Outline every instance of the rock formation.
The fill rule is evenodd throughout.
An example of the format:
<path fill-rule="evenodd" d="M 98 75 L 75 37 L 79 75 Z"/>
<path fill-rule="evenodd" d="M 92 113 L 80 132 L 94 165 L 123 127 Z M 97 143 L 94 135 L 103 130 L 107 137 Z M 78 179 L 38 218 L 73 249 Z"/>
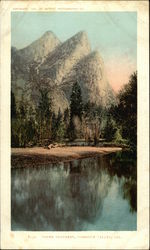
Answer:
<path fill-rule="evenodd" d="M 28 95 L 28 98 L 33 102 L 37 103 L 39 96 L 38 89 L 43 86 L 42 82 L 44 78 L 44 88 L 48 89 L 52 95 L 54 111 L 58 113 L 59 107 L 62 112 L 68 107 L 73 83 L 78 82 L 81 86 L 83 101 L 85 102 L 90 101 L 99 105 L 108 106 L 112 104 L 115 100 L 113 91 L 107 79 L 104 63 L 98 51 L 93 51 L 92 53 L 86 32 L 82 31 L 76 34 L 65 42 L 61 43 L 57 37 L 55 36 L 53 32 L 47 31 L 42 37 L 23 49 L 17 50 L 16 48 L 12 48 L 11 55 L 11 72 L 12 90 L 19 99 L 24 91 L 24 96 Z M 34 74 L 36 74 L 38 80 L 30 81 L 31 75 L 32 75 L 30 67 L 34 68 Z"/>

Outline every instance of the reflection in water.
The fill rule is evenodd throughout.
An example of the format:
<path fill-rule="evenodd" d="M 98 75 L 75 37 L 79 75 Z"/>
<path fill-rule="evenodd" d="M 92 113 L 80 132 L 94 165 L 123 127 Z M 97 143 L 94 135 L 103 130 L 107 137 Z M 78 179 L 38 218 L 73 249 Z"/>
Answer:
<path fill-rule="evenodd" d="M 26 230 L 65 231 L 98 230 L 136 230 L 136 168 L 133 162 L 126 162 L 124 170 L 124 159 L 122 162 L 116 157 L 116 153 L 105 157 L 89 158 L 65 163 L 61 163 L 44 167 L 43 166 L 36 168 L 12 169 L 12 181 L 11 185 L 12 199 L 12 230 Z"/>

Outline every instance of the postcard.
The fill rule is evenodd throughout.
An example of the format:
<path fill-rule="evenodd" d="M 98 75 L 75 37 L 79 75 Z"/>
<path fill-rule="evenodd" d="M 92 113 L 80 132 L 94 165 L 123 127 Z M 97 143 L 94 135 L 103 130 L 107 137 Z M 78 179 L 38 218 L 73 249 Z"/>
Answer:
<path fill-rule="evenodd" d="M 1 32 L 1 161 L 1 249 L 149 249 L 149 168 L 148 120 L 149 80 L 148 11 L 148 1 L 2 1 L 1 6 L 2 27 Z"/>

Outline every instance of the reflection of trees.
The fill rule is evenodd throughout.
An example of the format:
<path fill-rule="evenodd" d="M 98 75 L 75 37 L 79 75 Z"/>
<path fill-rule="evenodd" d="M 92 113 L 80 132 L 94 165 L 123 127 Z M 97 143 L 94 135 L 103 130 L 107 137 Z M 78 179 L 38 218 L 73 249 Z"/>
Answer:
<path fill-rule="evenodd" d="M 137 211 L 137 173 L 136 160 L 134 156 L 133 156 L 131 152 L 117 152 L 119 153 L 112 154 L 105 158 L 105 162 L 107 162 L 106 167 L 108 171 L 111 176 L 115 176 L 115 175 L 120 178 L 120 177 L 124 177 L 122 184 L 122 188 L 123 198 L 127 199 L 129 201 L 130 207 L 130 211 L 135 212 Z"/>
<path fill-rule="evenodd" d="M 16 169 L 12 169 L 12 229 L 15 229 L 15 223 L 19 228 L 19 224 L 24 230 L 53 230 L 68 231 L 81 230 L 84 223 L 88 222 L 92 223 L 100 217 L 103 209 L 104 200 L 116 175 L 118 178 L 124 198 L 128 200 L 132 211 L 136 211 L 136 170 L 131 161 L 124 163 L 114 157 L 109 155 L 108 157 L 93 158 L 80 160 L 69 163 L 60 163 L 55 166 L 36 168 Z"/>
<path fill-rule="evenodd" d="M 98 161 L 92 158 L 90 159 L 85 159 L 80 161 L 80 171 L 79 173 L 71 174 L 70 177 L 70 188 L 73 199 L 74 199 L 75 209 L 77 215 L 80 219 L 92 222 L 100 215 L 102 211 L 104 198 L 106 197 L 111 183 L 111 180 L 109 176 L 105 174 L 105 172 L 101 169 L 100 158 Z M 76 167 L 72 167 L 72 171 L 76 171 Z"/>
<path fill-rule="evenodd" d="M 130 178 L 128 180 L 127 178 L 124 182 L 122 187 L 123 191 L 124 198 L 128 200 L 130 205 L 130 211 L 133 212 L 137 211 L 137 185 L 136 181 Z"/>
<path fill-rule="evenodd" d="M 16 222 L 22 225 L 25 229 L 30 230 L 57 230 L 63 226 L 63 219 L 66 218 L 66 224 L 68 218 L 67 218 L 63 203 L 62 198 L 68 190 L 67 185 L 67 181 L 68 172 L 64 170 L 60 165 L 58 168 L 48 168 L 44 169 L 43 167 L 40 169 L 26 169 L 19 171 L 13 170 L 12 177 L 13 175 L 12 182 L 12 221 Z M 72 208 L 70 204 L 70 211 L 72 211 Z M 62 217 L 61 224 L 60 226 L 60 220 Z M 68 212 L 68 217 L 70 216 Z"/>
<path fill-rule="evenodd" d="M 107 194 L 111 179 L 98 169 L 99 167 L 98 162 L 93 159 L 86 159 L 81 161 L 77 161 L 53 168 L 30 169 L 12 170 L 12 226 L 15 222 L 21 225 L 27 230 L 82 230 L 82 221 L 85 220 L 92 221 L 101 214 L 104 199 Z"/>

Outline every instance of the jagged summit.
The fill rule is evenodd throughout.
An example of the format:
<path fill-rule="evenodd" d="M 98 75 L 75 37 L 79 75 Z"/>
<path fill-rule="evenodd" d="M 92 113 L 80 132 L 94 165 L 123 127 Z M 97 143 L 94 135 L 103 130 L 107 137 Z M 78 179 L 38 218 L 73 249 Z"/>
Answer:
<path fill-rule="evenodd" d="M 20 52 L 21 56 L 25 57 L 27 62 L 35 61 L 39 61 L 43 59 L 43 57 L 47 56 L 49 53 L 61 43 L 60 41 L 53 32 L 49 31 L 47 31 L 38 39 L 26 47 L 20 50 L 19 49 L 19 54 Z"/>
<path fill-rule="evenodd" d="M 55 36 L 54 32 L 50 30 L 46 31 L 43 35 L 43 36 L 47 36 L 51 35 Z"/>
<path fill-rule="evenodd" d="M 74 35 L 69 39 L 68 40 L 73 39 L 82 40 L 86 40 L 89 44 L 88 39 L 88 37 L 86 32 L 85 31 L 81 31 L 79 32 Z"/>
<path fill-rule="evenodd" d="M 82 46 L 87 47 L 87 48 L 89 51 L 90 53 L 91 49 L 87 34 L 85 31 L 81 31 L 77 33 L 70 38 L 66 41 L 63 43 L 63 44 L 67 46 L 70 45 L 68 46 L 73 46 L 73 45 L 75 46 L 79 44 L 80 42 L 80 46 Z"/>
<path fill-rule="evenodd" d="M 91 49 L 90 50 L 90 46 L 86 33 L 84 32 L 79 32 L 66 41 L 60 45 L 47 56 L 47 58 L 40 68 L 40 73 L 41 71 L 42 76 L 49 78 L 51 83 L 52 82 L 56 84 L 56 85 L 60 85 L 62 83 L 63 79 L 70 71 L 76 63 L 90 53 Z"/>
<path fill-rule="evenodd" d="M 48 40 L 46 41 L 53 42 L 51 41 L 56 40 L 58 43 L 59 45 L 61 43 L 57 36 L 53 33 L 55 32 L 50 31 L 46 31 L 42 36 L 31 44 L 31 45 L 37 43 L 35 42 L 43 41 Z"/>

